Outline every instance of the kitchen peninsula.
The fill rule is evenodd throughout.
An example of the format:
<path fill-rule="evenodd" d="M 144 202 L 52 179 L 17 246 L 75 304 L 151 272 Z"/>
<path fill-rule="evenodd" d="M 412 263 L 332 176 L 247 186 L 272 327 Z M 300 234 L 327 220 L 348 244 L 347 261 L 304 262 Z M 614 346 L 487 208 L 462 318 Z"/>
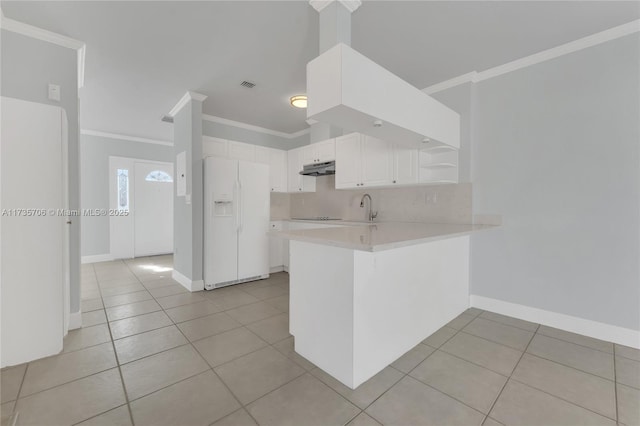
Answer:
<path fill-rule="evenodd" d="M 290 333 L 295 336 L 295 350 L 350 388 L 356 388 L 469 307 L 469 233 L 493 227 L 484 225 L 406 223 L 377 223 L 362 225 L 275 232 L 271 234 L 290 240 Z"/>

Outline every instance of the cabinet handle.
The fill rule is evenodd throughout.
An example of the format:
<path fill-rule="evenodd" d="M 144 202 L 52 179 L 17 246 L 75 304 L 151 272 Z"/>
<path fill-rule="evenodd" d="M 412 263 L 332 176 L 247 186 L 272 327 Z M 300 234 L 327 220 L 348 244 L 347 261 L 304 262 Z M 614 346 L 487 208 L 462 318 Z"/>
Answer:
<path fill-rule="evenodd" d="M 393 180 L 394 185 L 396 182 L 396 180 Z"/>

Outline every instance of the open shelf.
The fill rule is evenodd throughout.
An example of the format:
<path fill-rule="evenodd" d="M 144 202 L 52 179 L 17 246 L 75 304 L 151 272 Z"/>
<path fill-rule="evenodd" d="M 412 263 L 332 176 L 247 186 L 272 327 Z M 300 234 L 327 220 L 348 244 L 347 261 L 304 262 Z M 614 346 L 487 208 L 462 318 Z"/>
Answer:
<path fill-rule="evenodd" d="M 441 163 L 430 163 L 422 165 L 421 166 L 421 167 L 431 169 L 442 169 L 453 168 L 457 167 L 457 164 L 447 162 L 443 162 Z"/>
<path fill-rule="evenodd" d="M 437 146 L 429 148 L 424 148 L 419 151 L 430 154 L 436 154 L 448 152 L 457 151 L 455 148 L 445 145 L 439 145 L 441 146 Z"/>

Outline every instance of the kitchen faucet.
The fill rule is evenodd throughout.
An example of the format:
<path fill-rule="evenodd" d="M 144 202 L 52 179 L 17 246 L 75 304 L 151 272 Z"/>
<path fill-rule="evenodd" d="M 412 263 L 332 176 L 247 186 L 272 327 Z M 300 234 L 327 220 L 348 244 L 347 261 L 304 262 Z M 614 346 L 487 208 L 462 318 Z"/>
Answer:
<path fill-rule="evenodd" d="M 369 223 L 374 221 L 372 220 L 376 218 L 378 213 L 372 209 L 372 200 L 371 196 L 367 193 L 365 193 L 362 197 L 360 205 L 361 208 L 364 208 L 364 202 L 365 198 L 368 198 L 369 202 L 369 206 L 368 219 Z"/>

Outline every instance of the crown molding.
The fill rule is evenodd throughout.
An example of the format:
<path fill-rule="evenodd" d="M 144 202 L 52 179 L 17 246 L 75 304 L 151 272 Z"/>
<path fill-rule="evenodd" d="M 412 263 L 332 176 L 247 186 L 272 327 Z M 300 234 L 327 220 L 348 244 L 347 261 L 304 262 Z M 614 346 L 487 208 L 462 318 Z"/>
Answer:
<path fill-rule="evenodd" d="M 351 13 L 358 9 L 362 4 L 362 0 L 309 0 L 309 4 L 318 12 L 320 12 L 333 2 L 336 1 L 341 4 Z"/>
<path fill-rule="evenodd" d="M 84 75 L 85 63 L 86 45 L 84 42 L 56 33 L 15 20 L 5 17 L 3 12 L 0 15 L 0 28 L 9 31 L 14 32 L 29 37 L 54 44 L 63 47 L 77 50 L 77 83 L 80 90 L 84 85 Z"/>
<path fill-rule="evenodd" d="M 44 41 L 52 43 L 60 46 L 77 50 L 82 48 L 86 45 L 81 41 L 65 36 L 37 27 L 5 17 L 3 13 L 0 17 L 0 28 Z"/>
<path fill-rule="evenodd" d="M 86 45 L 84 45 L 79 49 L 77 51 L 77 68 L 78 66 L 77 75 L 78 89 L 84 88 L 85 72 L 85 65 Z"/>
<path fill-rule="evenodd" d="M 211 115 L 203 114 L 202 119 L 206 121 L 222 124 L 253 131 L 280 137 L 288 139 L 292 139 L 308 133 L 309 133 L 310 129 L 304 129 L 300 131 L 292 133 L 287 133 L 266 128 L 232 120 L 216 116 Z"/>
<path fill-rule="evenodd" d="M 469 82 L 476 83 L 543 62 L 575 52 L 632 34 L 640 31 L 640 20 L 635 20 L 628 23 L 588 36 L 534 54 L 479 72 L 471 72 L 436 84 L 423 89 L 423 93 L 432 94 L 462 84 Z"/>
<path fill-rule="evenodd" d="M 195 92 L 191 91 L 187 91 L 185 94 L 169 112 L 167 115 L 174 118 L 176 114 L 190 101 L 198 101 L 203 102 L 208 96 Z"/>
<path fill-rule="evenodd" d="M 428 87 L 422 90 L 424 92 L 429 95 L 444 90 L 466 83 L 471 82 L 477 82 L 478 73 L 474 71 L 469 73 L 444 81 Z"/>
<path fill-rule="evenodd" d="M 153 144 L 167 146 L 173 146 L 172 142 L 139 137 L 120 134 L 104 132 L 95 130 L 85 129 L 81 129 L 80 134 L 85 135 L 101 137 L 119 140 Z"/>

